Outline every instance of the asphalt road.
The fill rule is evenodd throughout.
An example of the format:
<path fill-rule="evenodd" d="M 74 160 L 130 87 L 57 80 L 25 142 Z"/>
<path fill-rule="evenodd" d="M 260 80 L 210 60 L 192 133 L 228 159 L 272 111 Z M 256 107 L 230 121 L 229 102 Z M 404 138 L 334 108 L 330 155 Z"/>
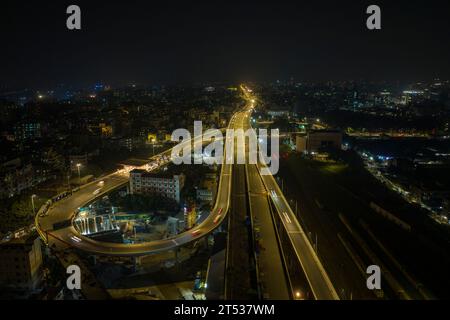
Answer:
<path fill-rule="evenodd" d="M 233 173 L 232 192 L 231 196 L 232 206 L 229 220 L 227 245 L 226 266 L 225 297 L 229 300 L 242 300 L 257 299 L 256 262 L 252 242 L 251 227 L 246 224 L 248 216 L 248 206 L 246 182 L 245 164 L 242 163 L 234 165 Z M 250 101 L 244 111 L 237 113 L 233 125 L 233 129 L 243 129 L 246 122 L 249 117 L 253 105 Z M 234 139 L 234 152 L 233 159 L 237 164 L 238 154 L 246 154 L 246 145 L 239 143 L 239 139 Z"/>
<path fill-rule="evenodd" d="M 89 252 L 102 255 L 134 256 L 145 255 L 173 249 L 199 239 L 210 233 L 219 226 L 228 212 L 230 204 L 232 172 L 233 165 L 226 162 L 222 165 L 216 203 L 210 215 L 199 225 L 187 232 L 182 233 L 172 238 L 138 244 L 119 244 L 96 241 L 82 235 L 72 226 L 54 231 L 52 226 L 56 223 L 73 219 L 77 209 L 98 198 L 110 190 L 126 184 L 129 178 L 126 174 L 118 173 L 112 174 L 103 178 L 103 185 L 99 193 L 96 192 L 100 187 L 96 181 L 85 186 L 68 198 L 53 204 L 45 217 L 37 216 L 36 221 L 37 229 L 51 247 L 63 249 L 72 247 Z M 271 193 L 272 199 L 302 266 L 316 299 L 323 299 L 328 300 L 339 299 L 329 278 L 300 225 L 272 175 L 261 176 L 266 189 Z M 250 97 L 243 112 L 236 112 L 230 121 L 229 128 L 242 128 L 244 121 L 252 110 L 254 103 Z M 230 156 L 224 152 L 225 159 Z M 170 154 L 170 149 L 163 154 Z"/>
<path fill-rule="evenodd" d="M 271 213 L 268 194 L 262 181 L 256 164 L 250 164 L 246 162 L 244 175 L 247 182 L 247 190 L 249 206 L 249 210 L 253 221 L 253 227 L 258 230 L 259 238 L 258 244 L 259 250 L 257 257 L 259 280 L 261 284 L 261 289 L 264 299 L 285 300 L 290 300 L 290 290 L 283 265 L 284 261 L 278 243 L 277 236 Z M 246 130 L 251 127 L 249 117 L 243 117 L 242 128 Z M 248 144 L 246 147 L 246 155 L 249 155 Z M 245 185 L 245 181 L 243 181 L 242 185 Z"/>
<path fill-rule="evenodd" d="M 329 210 L 337 210 L 337 207 L 329 204 L 325 199 L 326 194 L 333 192 L 323 186 L 328 182 L 322 180 L 315 176 L 307 175 L 308 169 L 303 168 L 301 179 L 286 165 L 281 165 L 281 171 L 284 182 L 285 190 L 284 195 L 289 198 L 298 200 L 298 207 L 302 225 L 307 233 L 311 230 L 311 237 L 315 240 L 316 234 L 318 239 L 318 251 L 325 268 L 330 277 L 333 279 L 333 283 L 343 298 L 350 299 L 375 299 L 375 294 L 366 288 L 366 276 L 365 269 L 367 265 L 364 266 L 364 275 L 359 269 L 347 252 L 340 239 L 346 232 L 345 228 L 334 213 Z M 358 207 L 355 211 L 364 212 L 364 209 L 359 209 L 359 205 L 355 203 L 349 203 L 353 207 Z M 353 240 L 348 242 L 352 249 L 356 244 Z M 335 196 L 339 202 L 343 202 L 339 196 Z"/>
<path fill-rule="evenodd" d="M 73 219 L 78 208 L 82 207 L 96 199 L 100 198 L 106 193 L 112 190 L 127 184 L 129 180 L 128 174 L 124 173 L 115 173 L 102 178 L 103 186 L 99 185 L 100 181 L 96 181 L 83 186 L 71 196 L 53 204 L 48 211 L 48 215 L 43 217 L 37 216 L 36 221 L 37 229 L 46 242 L 53 248 L 60 249 L 64 249 L 68 247 L 72 247 L 95 254 L 105 255 L 128 256 L 137 256 L 160 252 L 173 249 L 199 239 L 210 233 L 220 225 L 228 212 L 230 199 L 232 164 L 224 164 L 221 168 L 221 172 L 219 186 L 215 206 L 209 216 L 199 225 L 188 231 L 171 238 L 146 243 L 134 244 L 121 244 L 97 241 L 82 235 L 77 231 L 73 224 L 68 227 L 57 230 L 53 230 L 53 224 L 62 222 Z M 234 125 L 236 116 L 242 116 L 242 113 L 236 113 L 230 121 L 230 129 Z M 171 149 L 159 155 L 170 155 Z M 194 144 L 198 141 L 194 139 Z M 228 156 L 224 153 L 224 157 Z"/>
<path fill-rule="evenodd" d="M 261 175 L 262 179 L 267 189 L 271 195 L 272 200 L 288 235 L 299 259 L 311 288 L 316 299 L 321 300 L 334 300 L 339 298 L 331 282 L 311 244 L 284 196 L 277 183 L 272 175 Z"/>
<path fill-rule="evenodd" d="M 289 237 L 291 243 L 296 253 L 309 284 L 313 292 L 315 299 L 320 300 L 339 300 L 339 297 L 322 264 L 312 246 L 307 236 L 298 221 L 288 202 L 285 198 L 276 181 L 273 175 L 261 175 L 265 188 L 269 193 L 270 197 L 273 202 L 278 214 Z M 251 92 L 246 92 L 246 98 L 250 101 L 254 99 Z M 260 164 L 257 166 L 260 173 L 264 165 Z"/>
<path fill-rule="evenodd" d="M 278 243 L 276 232 L 272 218 L 268 200 L 268 196 L 258 171 L 256 165 L 247 165 L 246 168 L 248 180 L 250 210 L 253 217 L 254 226 L 259 229 L 260 241 L 260 251 L 258 255 L 258 261 L 260 276 L 260 280 L 263 285 L 263 296 L 268 299 L 281 300 L 290 300 L 290 291 L 283 264 L 283 258 Z"/>
<path fill-rule="evenodd" d="M 254 259 L 253 251 L 251 247 L 251 238 L 249 232 L 249 228 L 246 224 L 247 211 L 247 201 L 245 183 L 245 165 L 239 164 L 233 169 L 232 205 L 228 230 L 227 260 L 226 269 L 225 296 L 227 300 L 243 300 L 256 299 L 257 295 L 251 293 L 251 287 L 256 293 L 256 284 L 253 280 L 255 276 Z"/>

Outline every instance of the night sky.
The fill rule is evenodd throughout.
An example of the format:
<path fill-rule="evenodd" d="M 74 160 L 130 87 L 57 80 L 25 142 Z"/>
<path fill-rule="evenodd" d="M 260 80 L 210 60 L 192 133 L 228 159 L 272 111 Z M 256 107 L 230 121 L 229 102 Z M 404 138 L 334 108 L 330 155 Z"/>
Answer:
<path fill-rule="evenodd" d="M 218 81 L 259 81 L 294 78 L 298 80 L 391 80 L 410 81 L 427 80 L 437 77 L 450 79 L 450 1 L 299 1 L 165 1 L 28 1 L 2 1 L 0 16 L 0 86 L 11 88 L 49 88 L 60 83 L 82 86 L 101 81 L 115 85 L 133 82 L 148 84 L 163 84 Z M 66 6 L 77 3 L 82 9 L 82 31 L 70 31 L 66 29 Z M 382 10 L 382 30 L 370 31 L 366 29 L 366 9 L 369 4 L 379 4 Z"/>

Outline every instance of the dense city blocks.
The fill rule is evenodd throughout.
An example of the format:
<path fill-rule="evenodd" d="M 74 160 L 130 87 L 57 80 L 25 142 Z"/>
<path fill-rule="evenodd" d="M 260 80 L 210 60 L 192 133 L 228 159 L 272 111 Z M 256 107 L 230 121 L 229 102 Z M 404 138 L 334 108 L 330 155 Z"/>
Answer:
<path fill-rule="evenodd" d="M 172 2 L 80 0 L 73 4 L 44 1 L 2 2 L 0 13 L 0 233 L 0 302 L 5 300 L 15 316 L 30 311 L 33 316 L 96 316 L 83 307 L 90 303 L 102 318 L 138 318 L 141 307 L 146 318 L 192 319 L 247 318 L 299 319 L 320 318 L 327 310 L 333 318 L 355 314 L 358 318 L 394 316 L 386 307 L 400 307 L 403 319 L 418 306 L 430 306 L 438 313 L 438 301 L 450 299 L 450 35 L 449 3 L 432 0 L 420 4 L 407 1 L 281 1 Z M 61 301 L 49 306 L 44 300 Z"/>

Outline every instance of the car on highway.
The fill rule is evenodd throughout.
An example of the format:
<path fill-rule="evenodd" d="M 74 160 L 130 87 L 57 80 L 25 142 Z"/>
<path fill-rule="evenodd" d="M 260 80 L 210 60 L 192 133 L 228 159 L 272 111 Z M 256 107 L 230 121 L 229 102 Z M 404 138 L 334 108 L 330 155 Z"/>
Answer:
<path fill-rule="evenodd" d="M 195 230 L 191 233 L 194 237 L 199 235 L 200 233 L 201 235 L 201 231 L 202 230 L 198 229 L 196 230 Z"/>
<path fill-rule="evenodd" d="M 82 241 L 80 238 L 74 235 L 70 237 L 72 238 L 71 239 L 74 241 L 78 243 Z"/>
<path fill-rule="evenodd" d="M 291 219 L 290 219 L 288 214 L 286 213 L 288 212 L 283 211 L 282 213 L 285 218 L 286 222 L 290 224 L 291 223 L 292 223 Z"/>
<path fill-rule="evenodd" d="M 224 208 L 220 208 L 218 211 L 217 215 L 214 220 L 214 222 L 213 220 L 214 224 L 218 224 L 217 223 L 220 219 L 222 215 L 223 209 Z"/>

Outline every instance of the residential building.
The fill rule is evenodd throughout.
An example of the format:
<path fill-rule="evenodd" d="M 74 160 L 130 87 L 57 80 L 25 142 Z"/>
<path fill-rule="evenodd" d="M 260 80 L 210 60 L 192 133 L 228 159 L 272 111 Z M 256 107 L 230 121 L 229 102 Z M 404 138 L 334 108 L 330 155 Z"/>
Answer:
<path fill-rule="evenodd" d="M 296 148 L 297 152 L 308 152 L 308 153 L 321 151 L 321 150 L 329 148 L 341 149 L 342 145 L 342 132 L 338 130 L 312 130 L 306 135 L 300 135 L 296 136 Z"/>
<path fill-rule="evenodd" d="M 41 241 L 36 232 L 30 232 L 20 237 L 16 237 L 6 242 L 0 243 L 0 287 L 5 288 L 21 290 L 28 292 L 38 289 L 42 279 L 42 262 Z"/>
<path fill-rule="evenodd" d="M 342 132 L 338 130 L 313 130 L 308 133 L 307 148 L 309 152 L 319 151 L 324 148 L 330 148 L 341 149 L 342 141 Z"/>
<path fill-rule="evenodd" d="M 160 194 L 166 197 L 173 199 L 178 202 L 180 201 L 180 195 L 181 191 L 184 186 L 185 178 L 185 174 L 174 175 L 170 175 L 162 173 L 151 173 L 144 170 L 139 169 L 135 169 L 130 172 L 130 193 L 132 194 L 155 193 Z"/>

